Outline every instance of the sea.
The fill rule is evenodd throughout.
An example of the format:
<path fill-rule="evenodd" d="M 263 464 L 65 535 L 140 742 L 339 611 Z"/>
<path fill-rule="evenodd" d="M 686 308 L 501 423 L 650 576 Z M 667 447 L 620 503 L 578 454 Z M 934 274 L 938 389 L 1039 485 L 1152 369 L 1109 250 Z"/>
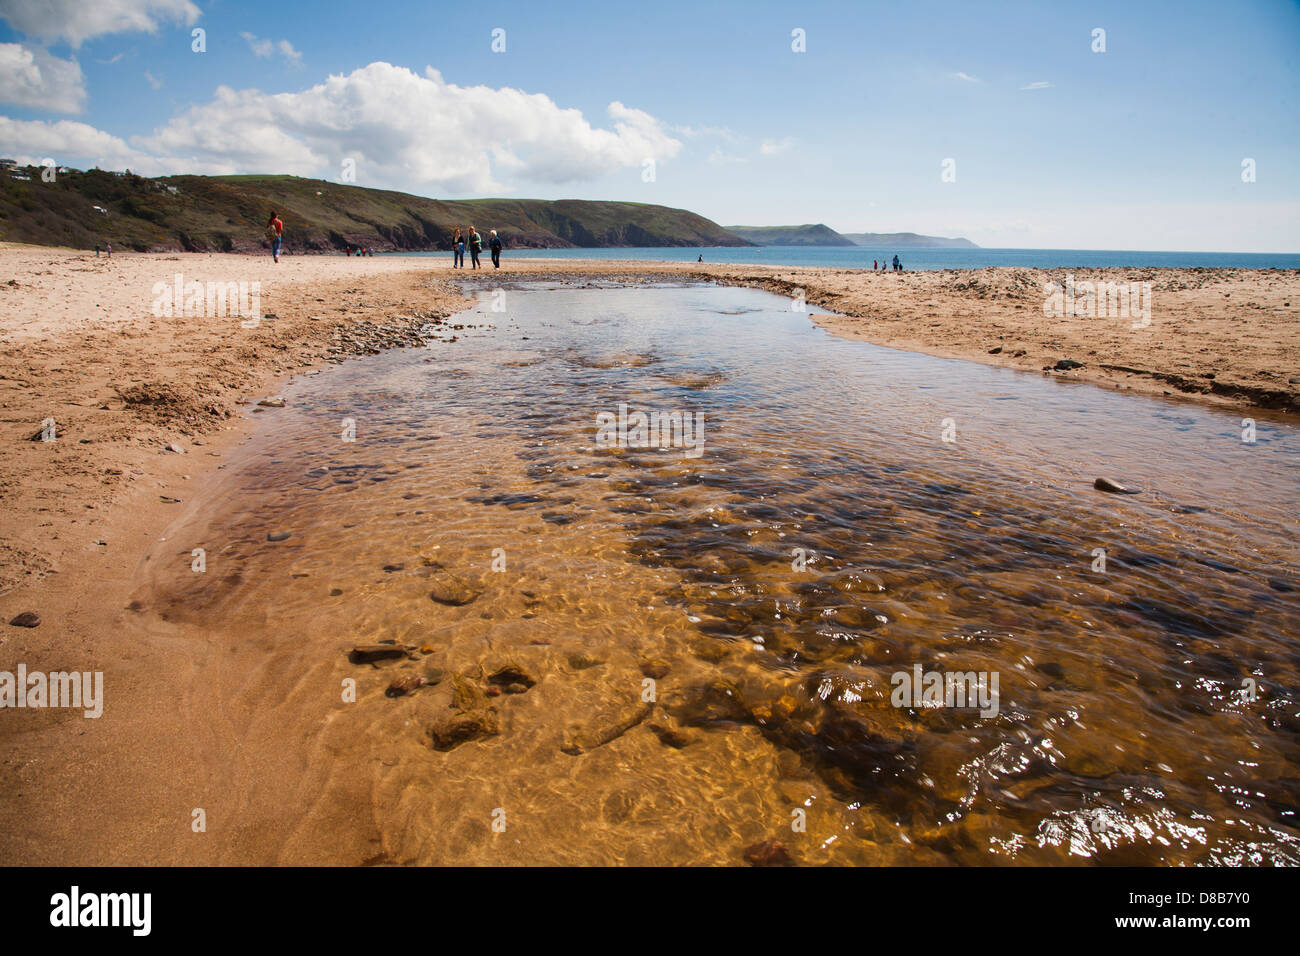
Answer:
<path fill-rule="evenodd" d="M 872 269 L 873 260 L 890 261 L 897 253 L 905 270 L 975 269 L 990 267 L 1056 268 L 1120 267 L 1125 268 L 1199 268 L 1300 269 L 1300 253 L 1256 253 L 986 248 L 972 249 L 774 246 L 766 247 L 671 247 L 639 248 L 505 249 L 504 256 L 521 258 L 639 260 L 694 262 L 701 256 L 706 263 Z M 450 252 L 399 253 L 402 255 L 429 256 L 451 256 Z"/>

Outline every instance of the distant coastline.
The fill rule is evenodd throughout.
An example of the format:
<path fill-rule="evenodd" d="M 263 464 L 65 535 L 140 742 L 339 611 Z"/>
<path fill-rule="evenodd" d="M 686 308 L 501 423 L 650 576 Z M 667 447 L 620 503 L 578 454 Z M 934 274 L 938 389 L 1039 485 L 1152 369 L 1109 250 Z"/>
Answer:
<path fill-rule="evenodd" d="M 971 249 L 880 247 L 763 246 L 759 247 L 631 248 L 530 250 L 507 250 L 506 257 L 671 262 L 696 262 L 701 255 L 705 264 L 810 267 L 872 271 L 873 260 L 882 264 L 898 254 L 905 271 L 964 270 L 995 268 L 1057 269 L 1123 268 L 1128 269 L 1179 268 L 1192 269 L 1300 269 L 1300 253 L 1222 253 L 1158 251 L 975 248 Z"/>
<path fill-rule="evenodd" d="M 911 232 L 889 233 L 839 233 L 822 223 L 791 226 L 756 226 L 734 225 L 723 227 L 729 232 L 757 246 L 804 246 L 837 247 L 865 246 L 871 248 L 911 249 L 916 248 L 953 248 L 974 249 L 979 247 L 968 239 L 927 236 Z"/>

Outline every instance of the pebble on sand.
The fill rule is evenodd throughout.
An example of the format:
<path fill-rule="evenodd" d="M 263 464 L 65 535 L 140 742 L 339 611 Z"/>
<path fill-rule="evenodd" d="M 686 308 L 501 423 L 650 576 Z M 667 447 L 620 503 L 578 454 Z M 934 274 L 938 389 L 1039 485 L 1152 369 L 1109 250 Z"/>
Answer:
<path fill-rule="evenodd" d="M 32 611 L 26 611 L 19 614 L 9 621 L 10 625 L 19 627 L 34 628 L 40 625 L 41 619 L 37 613 Z"/>
<path fill-rule="evenodd" d="M 268 532 L 267 537 L 267 541 L 272 542 L 278 542 L 286 540 L 291 537 L 291 532 Z"/>
<path fill-rule="evenodd" d="M 755 867 L 770 866 L 790 866 L 795 863 L 784 844 L 774 839 L 770 839 L 754 844 L 744 850 L 744 859 Z"/>
<path fill-rule="evenodd" d="M 372 663 L 383 660 L 403 658 L 407 656 L 407 649 L 401 645 L 391 644 L 376 644 L 372 645 L 357 645 L 349 653 L 349 660 L 355 664 Z"/>
<path fill-rule="evenodd" d="M 403 696 L 410 693 L 427 684 L 427 680 L 423 675 L 415 674 L 408 674 L 395 679 L 386 690 L 386 696 L 391 698 Z"/>
<path fill-rule="evenodd" d="M 504 687 L 507 693 L 522 693 L 535 684 L 536 680 L 521 666 L 515 663 L 507 663 L 490 675 L 487 679 L 489 684 Z M 515 690 L 514 687 L 521 687 L 523 690 Z"/>
<path fill-rule="evenodd" d="M 462 606 L 475 600 L 482 593 L 455 575 L 440 568 L 433 570 L 430 598 L 436 602 L 447 605 L 456 606 Z"/>
<path fill-rule="evenodd" d="M 1094 487 L 1099 490 L 1111 493 L 1122 494 L 1138 494 L 1140 490 L 1130 488 L 1112 480 L 1104 477 L 1098 477 L 1094 482 Z"/>

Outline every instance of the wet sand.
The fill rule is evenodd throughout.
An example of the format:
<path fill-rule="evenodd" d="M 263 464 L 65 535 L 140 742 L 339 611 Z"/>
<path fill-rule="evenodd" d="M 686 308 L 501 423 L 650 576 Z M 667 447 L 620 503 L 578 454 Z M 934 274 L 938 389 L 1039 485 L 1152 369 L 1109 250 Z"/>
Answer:
<path fill-rule="evenodd" d="M 839 335 L 1036 371 L 1065 357 L 1085 364 L 1062 375 L 1158 393 L 1188 389 L 1215 401 L 1295 409 L 1295 308 L 1296 274 L 1156 270 L 1152 329 L 1178 322 L 1156 345 L 1124 326 L 1098 338 L 1095 320 L 1048 320 L 1041 315 L 1042 294 L 1009 269 L 961 289 L 951 274 L 876 275 L 825 271 L 659 264 L 508 262 L 508 274 L 454 275 L 445 260 L 288 258 L 276 268 L 266 258 L 227 256 L 121 256 L 109 261 L 47 250 L 6 250 L 2 254 L 17 285 L 0 286 L 4 458 L 0 462 L 4 515 L 0 535 L 0 617 L 34 609 L 44 620 L 38 629 L 0 627 L 0 655 L 34 669 L 99 668 L 117 673 L 115 705 L 127 717 L 111 726 L 52 712 L 4 712 L 0 748 L 15 777 L 10 796 L 0 802 L 0 857 L 7 862 L 120 862 L 128 844 L 131 862 L 391 861 L 373 828 L 354 817 L 375 795 L 310 808 L 312 834 L 337 833 L 337 846 L 307 848 L 248 824 L 235 845 L 190 834 L 196 774 L 213 795 L 207 810 L 228 818 L 241 812 L 224 794 L 261 790 L 259 805 L 292 805 L 289 821 L 308 813 L 302 802 L 331 775 L 328 740 L 295 750 L 309 728 L 279 725 L 240 700 L 241 680 L 265 681 L 264 693 L 292 693 L 296 674 L 258 674 L 259 635 L 234 653 L 227 681 L 194 684 L 197 673 L 211 674 L 213 649 L 190 637 L 140 631 L 133 623 L 140 562 L 170 523 L 210 486 L 216 469 L 273 409 L 241 416 L 241 406 L 278 393 L 287 377 L 385 346 L 435 339 L 434 349 L 455 350 L 460 332 L 439 321 L 469 304 L 445 279 L 468 278 L 493 284 L 521 276 L 552 276 L 571 287 L 597 280 L 640 282 L 699 276 L 791 294 L 805 288 L 808 302 L 842 313 L 817 319 Z M 157 319 L 149 313 L 150 288 L 179 269 L 189 280 L 263 281 L 262 312 L 274 315 L 248 330 L 231 319 Z M 84 807 L 134 804 L 141 810 L 110 824 Z M 48 417 L 56 421 L 55 442 L 29 441 Z M 334 782 L 331 790 L 373 787 L 373 781 Z M 149 840 L 140 840 L 141 821 L 153 821 Z M 246 753 L 235 746 L 256 725 Z M 279 773 L 277 759 L 301 762 Z"/>

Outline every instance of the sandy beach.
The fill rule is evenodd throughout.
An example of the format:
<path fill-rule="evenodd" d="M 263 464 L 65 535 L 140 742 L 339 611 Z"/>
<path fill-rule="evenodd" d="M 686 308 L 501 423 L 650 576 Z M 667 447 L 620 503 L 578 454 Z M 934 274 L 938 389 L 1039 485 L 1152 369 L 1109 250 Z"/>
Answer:
<path fill-rule="evenodd" d="M 1049 317 L 1043 314 L 1044 283 L 1065 281 L 1064 273 L 1020 269 L 892 274 L 808 269 L 582 261 L 505 260 L 505 270 L 452 273 L 449 258 L 287 257 L 277 266 L 266 256 L 126 254 L 107 259 L 63 250 L 14 247 L 0 250 L 6 280 L 0 283 L 0 477 L 0 616 L 5 622 L 26 611 L 40 615 L 39 627 L 0 626 L 0 654 L 31 669 L 98 668 L 117 676 L 115 706 L 130 717 L 101 729 L 50 711 L 0 723 L 0 747 L 11 776 L 0 810 L 0 859 L 13 863 L 283 862 L 294 858 L 257 850 L 257 833 L 246 832 L 240 845 L 187 844 L 188 828 L 157 826 L 151 855 L 124 857 L 119 847 L 143 845 L 136 827 L 153 810 L 188 806 L 177 768 L 201 767 L 219 781 L 230 744 L 210 726 L 232 702 L 186 689 L 213 649 L 179 643 L 129 642 L 131 588 L 144 554 L 235 448 L 277 409 L 273 400 L 288 381 L 350 356 L 421 343 L 455 350 L 458 331 L 443 320 L 472 304 L 452 283 L 459 279 L 489 290 L 499 283 L 544 278 L 579 288 L 591 281 L 701 280 L 764 289 L 804 302 L 815 321 L 836 336 L 1102 386 L 1205 402 L 1290 421 L 1300 407 L 1300 274 L 1238 270 L 1103 270 L 1074 274 L 1074 281 L 1150 282 L 1150 324 L 1136 329 L 1129 318 Z M 155 316 L 156 283 L 170 284 L 178 272 L 186 282 L 260 283 L 260 317 L 251 328 L 235 317 Z M 359 862 L 374 855 L 363 824 L 327 854 L 302 852 L 299 858 Z M 104 818 L 79 813 L 87 803 L 121 809 L 139 801 L 145 809 Z M 292 803 L 310 772 L 265 799 Z M 318 808 L 317 831 L 328 827 L 330 811 Z"/>

